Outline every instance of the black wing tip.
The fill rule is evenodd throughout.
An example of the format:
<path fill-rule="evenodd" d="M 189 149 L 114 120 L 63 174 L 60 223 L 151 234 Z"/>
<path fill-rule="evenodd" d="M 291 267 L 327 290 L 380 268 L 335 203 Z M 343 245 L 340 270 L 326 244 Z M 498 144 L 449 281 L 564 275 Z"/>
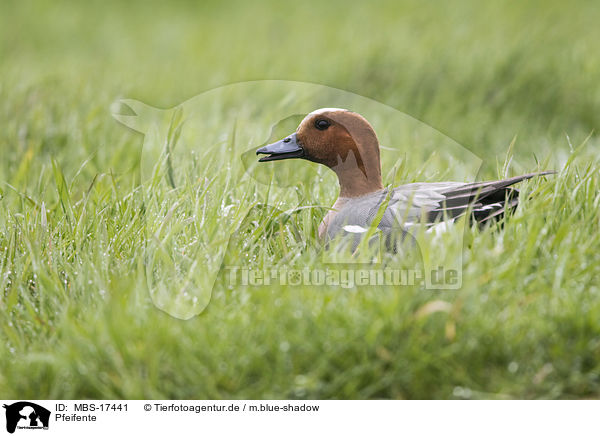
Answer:
<path fill-rule="evenodd" d="M 554 170 L 526 174 L 506 179 L 471 183 L 441 193 L 447 197 L 441 203 L 441 207 L 430 212 L 430 220 L 441 219 L 446 213 L 454 219 L 468 213 L 474 221 L 483 224 L 499 219 L 503 216 L 506 209 L 514 210 L 518 204 L 518 190 L 511 186 L 534 177 L 556 174 Z M 489 207 L 496 204 L 499 206 Z"/>
<path fill-rule="evenodd" d="M 553 170 L 548 170 L 546 171 L 537 172 L 533 173 L 529 173 L 522 175 L 500 180 L 498 181 L 500 182 L 515 181 L 512 183 L 518 183 L 518 182 L 537 177 L 548 175 L 557 174 L 557 171 Z"/>

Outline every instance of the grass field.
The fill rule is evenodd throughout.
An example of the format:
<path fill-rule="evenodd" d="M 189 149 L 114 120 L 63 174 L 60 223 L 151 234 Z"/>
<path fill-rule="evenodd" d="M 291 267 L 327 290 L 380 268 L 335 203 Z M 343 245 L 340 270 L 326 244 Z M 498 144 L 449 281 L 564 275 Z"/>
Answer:
<path fill-rule="evenodd" d="M 365 2 L 348 7 L 348 2 L 202 2 L 81 2 L 8 0 L 0 4 L 0 398 L 408 398 L 598 398 L 600 394 L 600 115 L 600 10 L 593 1 L 423 2 Z M 235 234 L 223 262 L 231 265 L 317 267 L 320 247 L 315 235 L 321 211 L 309 208 L 286 223 L 260 210 L 233 177 L 245 170 L 239 158 L 228 167 L 222 155 L 196 160 L 182 171 L 184 183 L 172 191 L 161 175 L 144 179 L 140 159 L 144 136 L 119 124 L 111 115 L 111 105 L 119 98 L 134 98 L 160 108 L 172 107 L 210 89 L 240 81 L 282 79 L 326 85 L 377 100 L 438 130 L 483 160 L 479 180 L 543 169 L 557 169 L 558 175 L 522 184 L 525 201 L 501 228 L 467 229 L 464 246 L 447 247 L 448 255 L 463 256 L 463 285 L 459 291 L 428 291 L 415 287 L 228 287 L 222 270 L 205 312 L 184 322 L 155 308 L 146 289 L 149 236 L 163 232 L 169 207 L 176 204 L 191 218 L 168 228 L 178 234 L 173 243 L 190 245 L 198 234 Z M 206 176 L 216 168 L 223 200 L 235 205 L 227 220 L 203 211 Z M 335 187 L 298 184 L 306 199 L 328 207 L 335 198 Z M 425 163 L 407 159 L 398 177 L 417 181 Z M 440 160 L 428 163 L 435 178 L 449 174 Z M 406 136 L 390 126 L 377 133 L 392 138 Z M 191 149 L 206 138 L 186 137 Z M 252 129 L 249 117 L 238 125 Z M 404 156 L 412 151 L 395 144 Z"/>

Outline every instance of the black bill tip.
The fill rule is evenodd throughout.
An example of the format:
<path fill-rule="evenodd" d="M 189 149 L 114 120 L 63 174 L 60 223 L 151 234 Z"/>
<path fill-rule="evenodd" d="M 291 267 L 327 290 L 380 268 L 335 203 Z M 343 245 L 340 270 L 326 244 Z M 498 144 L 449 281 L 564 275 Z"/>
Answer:
<path fill-rule="evenodd" d="M 304 157 L 304 150 L 298 143 L 296 135 L 295 133 L 279 141 L 260 148 L 256 152 L 257 155 L 262 154 L 268 155 L 259 159 L 259 162 L 265 162 L 270 161 Z"/>

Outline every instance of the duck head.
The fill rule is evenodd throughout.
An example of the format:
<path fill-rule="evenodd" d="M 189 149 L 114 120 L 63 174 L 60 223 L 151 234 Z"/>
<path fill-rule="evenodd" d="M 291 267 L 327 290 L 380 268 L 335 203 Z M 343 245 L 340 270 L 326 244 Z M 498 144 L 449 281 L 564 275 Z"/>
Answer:
<path fill-rule="evenodd" d="M 268 155 L 258 160 L 262 162 L 294 158 L 301 158 L 327 166 L 337 174 L 340 186 L 340 197 L 355 197 L 360 196 L 383 189 L 381 174 L 380 154 L 378 140 L 373 128 L 365 118 L 358 114 L 344 109 L 326 108 L 313 111 L 305 117 L 294 133 L 279 141 L 258 149 L 255 153 Z"/>

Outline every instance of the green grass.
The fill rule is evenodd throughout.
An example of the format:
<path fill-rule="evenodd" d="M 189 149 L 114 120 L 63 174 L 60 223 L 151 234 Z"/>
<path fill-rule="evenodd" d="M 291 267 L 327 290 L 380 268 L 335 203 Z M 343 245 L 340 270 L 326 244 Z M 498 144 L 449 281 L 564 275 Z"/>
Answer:
<path fill-rule="evenodd" d="M 599 127 L 600 11 L 593 2 L 455 2 L 449 3 L 379 2 L 348 7 L 342 2 L 318 4 L 267 2 L 254 5 L 186 2 L 130 2 L 6 2 L 0 8 L 0 398 L 599 398 L 600 392 L 600 142 L 596 133 Z M 325 84 L 377 100 L 431 125 L 484 160 L 479 179 L 501 177 L 509 146 L 516 135 L 509 175 L 531 170 L 557 168 L 558 175 L 523 184 L 522 198 L 530 197 L 500 228 L 467 229 L 464 247 L 448 246 L 448 254 L 464 257 L 463 286 L 459 291 L 428 291 L 413 287 L 229 287 L 223 268 L 205 312 L 185 322 L 156 309 L 147 292 L 149 253 L 157 255 L 155 265 L 171 272 L 219 246 L 222 237 L 235 234 L 225 254 L 224 265 L 319 267 L 320 247 L 314 236 L 322 209 L 304 209 L 286 221 L 257 206 L 268 187 L 238 183 L 247 170 L 239 159 L 230 164 L 226 153 L 208 153 L 201 146 L 208 138 L 191 130 L 178 142 L 196 150 L 197 158 L 174 163 L 178 190 L 171 189 L 165 171 L 144 178 L 140 162 L 143 137 L 112 119 L 111 104 L 120 97 L 134 98 L 159 107 L 171 107 L 212 88 L 237 81 L 283 79 Z M 397 155 L 386 163 L 387 181 L 423 179 L 425 141 L 392 124 L 377 130 L 380 136 L 396 140 Z M 267 107 L 231 123 L 215 111 L 210 135 L 239 135 L 221 146 L 239 152 L 258 146 L 269 134 L 254 122 L 268 123 L 278 110 Z M 315 167 L 304 161 L 295 165 L 301 204 L 330 206 L 336 195 L 334 186 L 314 183 Z M 462 169 L 432 158 L 428 162 L 429 180 L 462 173 Z M 193 247 L 172 265 L 157 249 L 156 240 L 178 248 Z M 449 301 L 449 310 L 429 312 L 428 302 Z M 205 212 L 233 204 L 227 219 Z M 216 167 L 215 196 L 203 196 Z M 394 179 L 392 170 L 397 158 L 407 156 Z M 177 204 L 176 219 L 166 219 Z M 156 276 L 168 284 L 172 276 Z"/>

